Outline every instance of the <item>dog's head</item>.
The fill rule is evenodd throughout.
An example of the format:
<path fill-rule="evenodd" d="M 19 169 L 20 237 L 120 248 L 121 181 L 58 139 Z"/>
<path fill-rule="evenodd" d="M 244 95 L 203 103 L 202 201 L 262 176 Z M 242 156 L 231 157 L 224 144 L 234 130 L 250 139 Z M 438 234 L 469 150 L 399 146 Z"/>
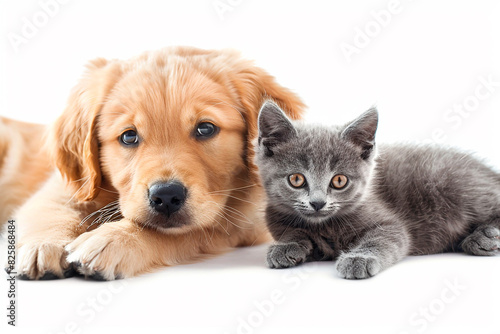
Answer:
<path fill-rule="evenodd" d="M 255 183 L 258 179 L 253 160 L 252 140 L 257 136 L 257 116 L 262 101 L 271 97 L 293 118 L 298 118 L 304 106 L 295 94 L 278 85 L 270 75 L 232 51 L 210 51 L 176 47 L 148 53 L 127 61 L 97 59 L 90 63 L 84 76 L 71 94 L 67 108 L 52 129 L 55 163 L 74 190 L 76 200 L 92 202 L 103 188 L 117 193 L 122 216 L 139 224 L 170 231 L 214 223 L 231 195 L 231 189 Z"/>

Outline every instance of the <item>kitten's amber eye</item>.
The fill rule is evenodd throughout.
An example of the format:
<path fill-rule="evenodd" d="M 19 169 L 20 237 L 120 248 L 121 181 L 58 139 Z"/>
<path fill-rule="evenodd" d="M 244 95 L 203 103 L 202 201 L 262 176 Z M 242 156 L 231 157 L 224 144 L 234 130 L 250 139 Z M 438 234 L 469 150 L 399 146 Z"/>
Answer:
<path fill-rule="evenodd" d="M 298 188 L 299 188 L 305 185 L 306 181 L 305 177 L 301 174 L 297 173 L 295 174 L 293 174 L 288 177 L 289 182 L 293 187 Z"/>
<path fill-rule="evenodd" d="M 332 187 L 336 189 L 340 189 L 344 188 L 347 184 L 348 182 L 348 178 L 344 175 L 340 174 L 333 176 L 331 183 Z"/>

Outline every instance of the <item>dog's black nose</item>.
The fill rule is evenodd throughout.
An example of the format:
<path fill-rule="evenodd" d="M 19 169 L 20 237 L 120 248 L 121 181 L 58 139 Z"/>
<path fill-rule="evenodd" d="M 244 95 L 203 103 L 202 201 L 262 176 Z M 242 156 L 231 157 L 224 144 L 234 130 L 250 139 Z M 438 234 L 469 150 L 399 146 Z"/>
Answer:
<path fill-rule="evenodd" d="M 325 206 L 326 202 L 322 201 L 312 201 L 314 202 L 310 202 L 310 205 L 315 209 L 313 210 L 318 211 L 320 210 Z"/>
<path fill-rule="evenodd" d="M 149 188 L 149 195 L 150 205 L 154 210 L 158 212 L 166 215 L 167 217 L 178 211 L 184 203 L 186 198 L 187 190 L 181 183 L 173 181 L 174 182 L 158 183 L 155 184 Z"/>

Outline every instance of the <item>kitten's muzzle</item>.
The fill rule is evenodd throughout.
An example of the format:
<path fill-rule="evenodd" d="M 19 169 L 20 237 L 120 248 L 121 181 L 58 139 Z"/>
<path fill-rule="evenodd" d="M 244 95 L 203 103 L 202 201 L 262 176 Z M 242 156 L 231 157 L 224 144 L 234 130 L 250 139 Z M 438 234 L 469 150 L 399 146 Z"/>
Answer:
<path fill-rule="evenodd" d="M 323 208 L 326 204 L 326 202 L 322 201 L 313 201 L 309 203 L 313 208 L 316 212 L 317 212 Z"/>

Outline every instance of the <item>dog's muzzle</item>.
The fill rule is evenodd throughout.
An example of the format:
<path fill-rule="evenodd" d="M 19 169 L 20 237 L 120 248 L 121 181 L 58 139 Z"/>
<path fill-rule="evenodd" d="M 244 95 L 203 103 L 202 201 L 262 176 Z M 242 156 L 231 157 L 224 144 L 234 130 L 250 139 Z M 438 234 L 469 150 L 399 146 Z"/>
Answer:
<path fill-rule="evenodd" d="M 168 182 L 161 182 L 153 184 L 149 189 L 149 198 L 150 206 L 157 212 L 169 217 L 176 212 L 179 211 L 185 202 L 187 194 L 187 190 L 182 183 L 175 181 L 170 181 Z"/>

